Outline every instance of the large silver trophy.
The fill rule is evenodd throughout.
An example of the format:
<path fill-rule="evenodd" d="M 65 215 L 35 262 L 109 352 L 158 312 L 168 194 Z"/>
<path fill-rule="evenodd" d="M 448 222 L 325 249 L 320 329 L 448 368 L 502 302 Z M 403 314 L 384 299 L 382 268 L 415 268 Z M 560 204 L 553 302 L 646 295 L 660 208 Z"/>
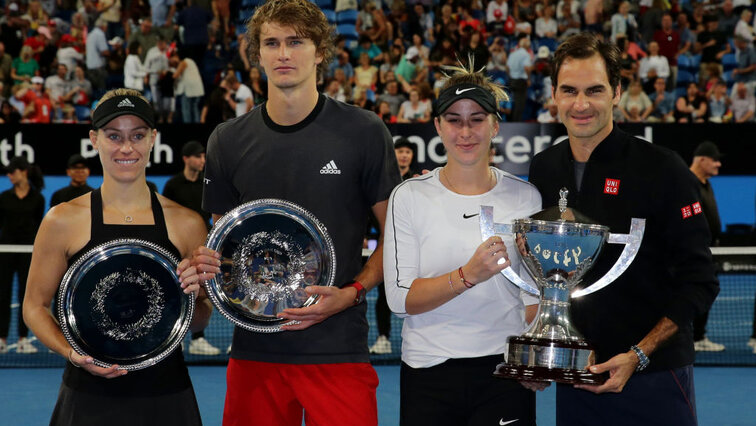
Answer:
<path fill-rule="evenodd" d="M 494 374 L 498 377 L 530 381 L 555 381 L 565 383 L 599 384 L 606 380 L 605 376 L 592 373 L 586 369 L 592 349 L 571 323 L 569 315 L 570 299 L 590 294 L 607 286 L 623 273 L 633 261 L 640 246 L 645 226 L 645 219 L 632 218 L 629 234 L 610 233 L 608 227 L 589 223 L 589 220 L 567 206 L 568 191 L 563 188 L 560 192 L 559 206 L 539 213 L 530 218 L 515 220 L 513 224 L 494 223 L 492 206 L 481 206 L 480 223 L 483 241 L 494 235 L 514 235 L 516 244 L 527 270 L 536 283 L 538 289 L 525 282 L 509 267 L 501 272 L 513 283 L 525 291 L 540 297 L 540 304 L 537 318 L 523 335 L 508 337 L 509 348 L 505 362 L 498 365 Z M 625 245 L 620 257 L 609 271 L 597 281 L 581 290 L 573 291 L 597 259 L 605 243 Z"/>

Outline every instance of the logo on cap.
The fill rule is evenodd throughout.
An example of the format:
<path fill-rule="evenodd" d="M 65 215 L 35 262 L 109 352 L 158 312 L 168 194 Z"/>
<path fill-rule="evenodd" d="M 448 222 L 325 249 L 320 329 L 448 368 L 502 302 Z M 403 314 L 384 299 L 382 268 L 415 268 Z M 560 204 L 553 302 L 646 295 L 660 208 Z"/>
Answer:
<path fill-rule="evenodd" d="M 124 98 L 117 106 L 118 108 L 127 107 L 135 107 L 135 105 L 131 102 L 129 98 Z"/>
<path fill-rule="evenodd" d="M 467 91 L 473 90 L 476 88 L 474 87 L 470 88 L 462 89 L 456 89 L 455 94 L 458 95 L 459 95 Z"/>

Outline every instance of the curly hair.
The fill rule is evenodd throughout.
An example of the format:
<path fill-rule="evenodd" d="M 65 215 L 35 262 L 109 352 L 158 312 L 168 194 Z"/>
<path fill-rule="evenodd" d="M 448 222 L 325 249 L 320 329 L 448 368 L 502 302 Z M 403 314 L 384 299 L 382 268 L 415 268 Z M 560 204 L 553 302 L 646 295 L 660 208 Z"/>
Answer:
<path fill-rule="evenodd" d="M 262 25 L 266 23 L 275 23 L 282 26 L 292 27 L 298 36 L 312 40 L 316 48 L 317 54 L 323 58 L 317 69 L 321 76 L 325 73 L 335 54 L 334 39 L 334 30 L 321 10 L 313 3 L 307 0 L 269 0 L 259 7 L 247 23 L 247 54 L 251 62 L 257 63 L 260 50 L 260 36 Z"/>

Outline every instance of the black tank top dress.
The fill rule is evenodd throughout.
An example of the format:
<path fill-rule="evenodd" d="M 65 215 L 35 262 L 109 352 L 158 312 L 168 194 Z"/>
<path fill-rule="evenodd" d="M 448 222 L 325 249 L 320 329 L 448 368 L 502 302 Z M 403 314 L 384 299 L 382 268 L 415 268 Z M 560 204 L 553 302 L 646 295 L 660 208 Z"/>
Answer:
<path fill-rule="evenodd" d="M 201 425 L 201 420 L 195 396 L 180 347 L 158 364 L 141 370 L 131 371 L 123 377 L 108 379 L 92 375 L 83 369 L 75 367 L 67 362 L 57 402 L 50 423 L 52 425 L 98 426 L 179 425 Z M 155 193 L 151 193 L 151 204 L 155 225 L 116 225 L 103 223 L 101 189 L 97 189 L 91 192 L 91 240 L 69 260 L 69 267 L 84 254 L 96 246 L 116 239 L 129 238 L 145 240 L 159 245 L 180 259 L 180 252 L 169 240 L 162 208 Z"/>

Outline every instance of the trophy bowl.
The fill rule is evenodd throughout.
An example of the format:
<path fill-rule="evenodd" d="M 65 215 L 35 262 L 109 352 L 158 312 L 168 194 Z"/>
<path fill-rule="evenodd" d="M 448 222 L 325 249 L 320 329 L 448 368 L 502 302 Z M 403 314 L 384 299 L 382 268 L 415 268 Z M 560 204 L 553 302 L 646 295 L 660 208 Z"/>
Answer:
<path fill-rule="evenodd" d="M 206 290 L 211 301 L 221 314 L 236 325 L 250 331 L 268 333 L 281 331 L 282 326 L 295 323 L 276 317 L 284 309 L 310 306 L 316 302 L 317 296 L 306 293 L 305 288 L 311 285 L 330 286 L 334 284 L 336 265 L 335 248 L 325 226 L 313 215 L 301 207 L 288 201 L 276 199 L 261 199 L 241 205 L 225 214 L 214 226 L 205 245 L 221 254 L 221 271 L 206 283 Z"/>
<path fill-rule="evenodd" d="M 604 383 L 605 376 L 594 374 L 586 370 L 592 349 L 572 325 L 569 318 L 570 296 L 571 292 L 594 263 L 609 235 L 609 228 L 605 226 L 570 222 L 521 219 L 514 221 L 513 228 L 516 242 L 526 269 L 535 281 L 540 291 L 540 303 L 537 317 L 528 330 L 521 336 L 510 336 L 507 362 L 498 366 L 495 375 L 499 377 L 536 381 L 554 381 L 572 383 Z"/>
<path fill-rule="evenodd" d="M 195 303 L 194 297 L 184 293 L 175 271 L 178 261 L 169 251 L 153 243 L 135 239 L 119 239 L 100 245 L 87 252 L 68 269 L 62 281 L 58 292 L 57 305 L 58 320 L 64 336 L 77 353 L 93 357 L 95 365 L 107 368 L 117 363 L 120 369 L 139 370 L 156 364 L 172 353 L 184 338 L 192 319 Z"/>
<path fill-rule="evenodd" d="M 513 234 L 523 264 L 536 285 L 537 289 L 526 283 L 509 267 L 502 272 L 512 283 L 527 292 L 539 296 L 539 309 L 536 318 L 522 336 L 509 336 L 506 361 L 498 365 L 494 373 L 495 377 L 527 381 L 553 381 L 566 383 L 601 384 L 608 378 L 606 374 L 595 374 L 586 369 L 591 363 L 592 347 L 572 325 L 569 313 L 571 299 L 589 294 L 606 287 L 627 269 L 634 259 L 639 249 L 645 227 L 645 220 L 632 218 L 629 234 L 613 234 L 608 227 L 592 223 L 590 219 L 567 207 L 567 190 L 562 188 L 558 207 L 543 210 L 530 218 L 516 220 L 511 224 L 493 223 L 493 207 L 481 205 L 480 222 L 483 240 L 495 234 Z M 625 245 L 620 257 L 605 275 L 585 288 L 575 290 L 597 259 L 606 243 Z"/>

